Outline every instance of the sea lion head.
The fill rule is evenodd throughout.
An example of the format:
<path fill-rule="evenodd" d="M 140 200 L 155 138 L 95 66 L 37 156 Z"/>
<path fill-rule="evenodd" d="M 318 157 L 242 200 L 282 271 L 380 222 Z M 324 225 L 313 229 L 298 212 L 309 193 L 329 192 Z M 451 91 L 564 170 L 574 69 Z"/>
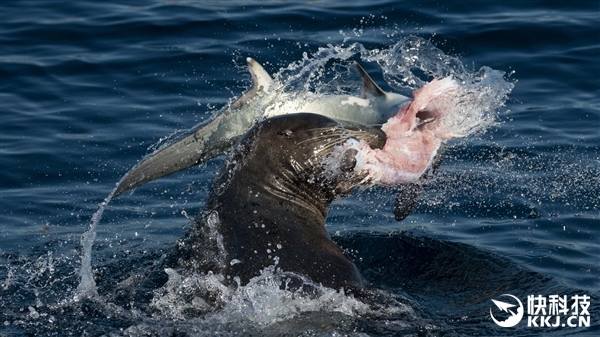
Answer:
<path fill-rule="evenodd" d="M 317 114 L 300 113 L 269 118 L 258 123 L 233 148 L 223 167 L 205 207 L 198 217 L 181 247 L 188 254 L 180 255 L 186 265 L 219 273 L 243 285 L 259 274 L 262 269 L 275 265 L 280 270 L 302 276 L 329 287 L 363 287 L 363 281 L 356 267 L 338 246 L 332 241 L 325 227 L 328 206 L 336 197 L 349 193 L 364 177 L 354 171 L 355 153 L 347 143 L 364 141 L 374 148 L 381 148 L 386 142 L 385 134 L 377 129 L 334 120 Z"/>
<path fill-rule="evenodd" d="M 300 113 L 269 118 L 258 124 L 240 140 L 230 156 L 217 181 L 215 193 L 219 195 L 237 180 L 234 176 L 240 173 L 244 176 L 259 180 L 266 190 L 276 196 L 296 198 L 298 196 L 326 208 L 337 196 L 348 194 L 365 177 L 354 171 L 356 150 L 349 146 L 362 140 L 372 148 L 383 148 L 387 136 L 380 129 L 343 121 L 337 121 L 321 115 L 308 113 Z M 247 183 L 249 179 L 245 179 L 240 183 Z"/>

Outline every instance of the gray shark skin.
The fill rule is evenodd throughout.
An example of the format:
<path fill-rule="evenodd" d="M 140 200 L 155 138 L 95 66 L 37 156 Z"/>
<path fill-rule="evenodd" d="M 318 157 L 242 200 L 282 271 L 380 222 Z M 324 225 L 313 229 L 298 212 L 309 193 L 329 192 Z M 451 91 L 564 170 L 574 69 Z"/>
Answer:
<path fill-rule="evenodd" d="M 396 114 L 402 104 L 410 98 L 395 93 L 385 92 L 374 82 L 360 65 L 355 63 L 363 82 L 360 97 L 345 95 L 319 95 L 311 93 L 305 93 L 296 96 L 275 90 L 280 84 L 275 82 L 260 64 L 251 58 L 247 58 L 248 69 L 252 77 L 252 87 L 229 106 L 224 108 L 211 120 L 186 137 L 164 148 L 158 150 L 132 168 L 116 186 L 115 196 L 149 182 L 205 162 L 224 153 L 261 118 L 294 113 L 309 112 L 326 116 L 337 120 L 369 125 L 384 124 L 388 119 Z M 256 108 L 258 100 L 267 102 L 264 107 Z"/>

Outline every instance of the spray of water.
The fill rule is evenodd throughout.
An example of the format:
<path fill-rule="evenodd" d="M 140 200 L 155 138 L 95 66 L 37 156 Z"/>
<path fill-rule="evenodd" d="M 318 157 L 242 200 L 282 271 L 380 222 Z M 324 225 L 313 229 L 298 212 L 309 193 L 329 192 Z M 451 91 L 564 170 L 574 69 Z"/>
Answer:
<path fill-rule="evenodd" d="M 360 95 L 361 79 L 350 60 L 356 60 L 362 63 L 377 62 L 388 85 L 403 94 L 409 95 L 412 91 L 422 87 L 433 79 L 451 77 L 460 85 L 460 92 L 454 96 L 451 104 L 446 104 L 445 118 L 442 127 L 453 133 L 464 137 L 484 132 L 497 122 L 497 115 L 501 110 L 514 86 L 513 82 L 507 80 L 505 73 L 485 66 L 477 70 L 468 70 L 458 58 L 445 54 L 428 40 L 414 36 L 409 36 L 395 43 L 388 48 L 378 49 L 368 49 L 358 42 L 347 45 L 328 45 L 319 49 L 312 55 L 304 54 L 301 60 L 291 63 L 274 74 L 273 93 L 255 102 L 257 111 L 264 111 L 266 106 L 277 106 L 285 101 L 319 99 L 319 95 L 335 95 L 343 94 Z M 309 91 L 318 95 L 306 95 Z"/>
<path fill-rule="evenodd" d="M 96 237 L 96 232 L 104 211 L 107 206 L 114 196 L 117 189 L 118 183 L 104 201 L 100 203 L 97 211 L 93 214 L 87 231 L 82 235 L 81 242 L 81 265 L 79 273 L 80 281 L 75 293 L 74 299 L 77 300 L 84 298 L 93 298 L 98 297 L 98 295 L 96 283 L 93 277 L 92 266 L 92 249 L 94 241 Z"/>
<path fill-rule="evenodd" d="M 244 286 L 225 287 L 222 283 L 224 277 L 210 273 L 205 275 L 196 274 L 184 275 L 168 268 L 169 281 L 157 291 L 151 305 L 158 315 L 163 318 L 182 322 L 196 319 L 196 324 L 204 326 L 218 326 L 231 325 L 260 328 L 271 328 L 302 315 L 314 312 L 325 312 L 350 317 L 369 315 L 402 318 L 409 320 L 417 318 L 414 312 L 409 306 L 392 299 L 385 305 L 376 305 L 368 304 L 346 293 L 342 290 L 338 291 L 316 284 L 300 275 L 282 272 L 274 265 L 263 270 L 260 275 L 252 279 Z M 296 290 L 291 290 L 281 286 L 291 276 L 302 281 L 314 290 L 309 294 Z"/>

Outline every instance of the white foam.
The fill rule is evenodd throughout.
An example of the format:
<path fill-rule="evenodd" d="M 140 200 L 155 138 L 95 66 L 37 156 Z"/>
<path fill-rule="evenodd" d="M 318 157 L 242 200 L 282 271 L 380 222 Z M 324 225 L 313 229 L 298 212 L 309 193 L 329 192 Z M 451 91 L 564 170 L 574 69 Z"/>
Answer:
<path fill-rule="evenodd" d="M 346 294 L 343 289 L 339 291 L 321 286 L 300 275 L 280 271 L 275 265 L 262 270 L 260 275 L 251 279 L 247 285 L 226 287 L 221 283 L 224 277 L 210 273 L 206 275 L 193 274 L 189 275 L 181 275 L 172 269 L 166 270 L 170 279 L 161 290 L 157 291 L 151 305 L 155 309 L 165 318 L 183 320 L 200 317 L 203 325 L 239 324 L 244 326 L 267 327 L 292 319 L 304 313 L 315 312 L 337 313 L 352 317 L 360 317 L 366 315 L 397 316 L 401 313 L 413 318 L 414 312 L 410 307 L 393 301 L 387 306 L 383 305 L 372 307 L 351 295 Z M 299 279 L 316 290 L 316 294 L 305 294 L 294 290 L 282 289 L 281 285 L 289 276 Z M 207 297 L 213 299 L 212 304 L 205 301 Z M 193 313 L 203 315 L 193 317 Z"/>

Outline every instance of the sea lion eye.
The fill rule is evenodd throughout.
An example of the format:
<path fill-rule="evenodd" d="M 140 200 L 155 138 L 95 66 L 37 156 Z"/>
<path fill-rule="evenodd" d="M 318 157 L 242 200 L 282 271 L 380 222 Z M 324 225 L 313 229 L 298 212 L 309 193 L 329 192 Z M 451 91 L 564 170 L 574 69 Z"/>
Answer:
<path fill-rule="evenodd" d="M 287 129 L 285 130 L 283 130 L 276 133 L 279 135 L 280 135 L 284 136 L 289 137 L 291 136 L 293 132 L 291 130 Z"/>

